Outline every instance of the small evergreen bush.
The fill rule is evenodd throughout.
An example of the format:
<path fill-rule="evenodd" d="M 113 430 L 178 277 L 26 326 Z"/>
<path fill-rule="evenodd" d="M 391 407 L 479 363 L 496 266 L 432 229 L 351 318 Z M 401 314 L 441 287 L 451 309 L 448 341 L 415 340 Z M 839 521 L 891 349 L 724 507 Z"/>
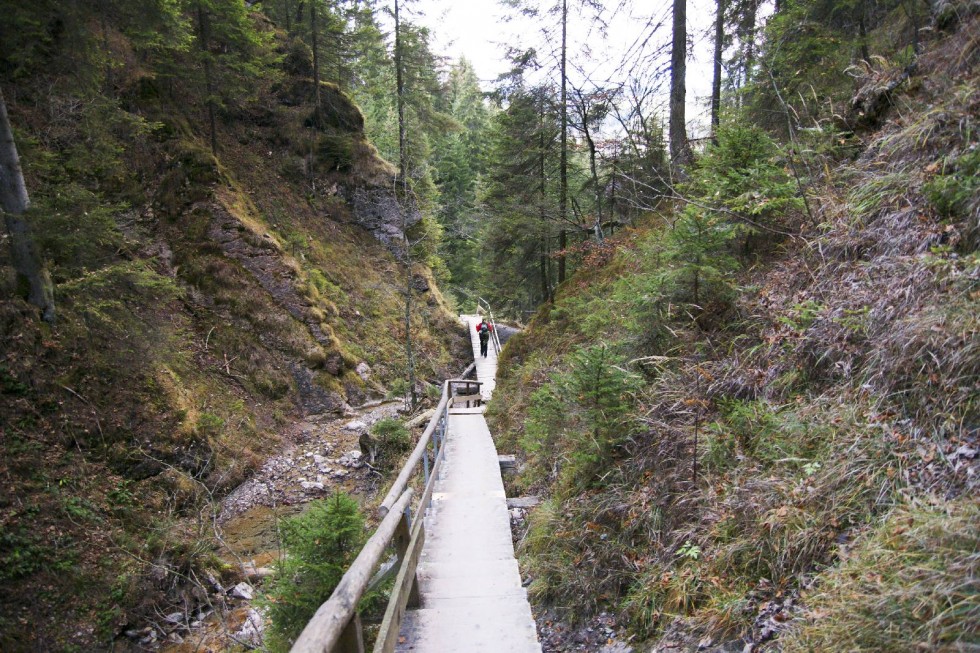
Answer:
<path fill-rule="evenodd" d="M 312 502 L 304 513 L 283 521 L 280 528 L 286 555 L 277 566 L 277 575 L 265 598 L 266 611 L 272 622 L 268 644 L 273 651 L 288 650 L 320 605 L 328 599 L 350 564 L 357 556 L 365 540 L 364 519 L 355 500 L 345 494 L 338 492 L 327 500 Z"/>
<path fill-rule="evenodd" d="M 377 442 L 378 450 L 378 460 L 380 465 L 385 468 L 392 468 L 401 456 L 411 448 L 412 442 L 411 434 L 407 427 L 400 421 L 395 419 L 383 419 L 374 424 L 371 428 L 371 434 Z"/>

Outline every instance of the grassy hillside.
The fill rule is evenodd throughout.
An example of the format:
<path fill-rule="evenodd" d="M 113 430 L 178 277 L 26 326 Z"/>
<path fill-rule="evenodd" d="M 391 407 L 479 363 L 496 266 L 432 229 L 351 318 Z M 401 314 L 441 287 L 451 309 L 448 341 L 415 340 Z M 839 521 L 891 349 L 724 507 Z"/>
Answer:
<path fill-rule="evenodd" d="M 980 645 L 976 519 L 980 408 L 978 137 L 977 14 L 959 4 L 960 24 L 934 33 L 914 69 L 897 60 L 864 72 L 860 97 L 882 103 L 873 121 L 864 111 L 847 126 L 827 120 L 781 147 L 744 117 L 731 121 L 693 167 L 683 195 L 702 202 L 669 206 L 594 255 L 503 352 L 491 419 L 501 452 L 519 452 L 524 462 L 512 492 L 547 497 L 533 512 L 519 553 L 535 602 L 575 621 L 609 610 L 640 642 L 670 644 L 684 650 L 764 644 L 784 650 L 968 650 Z M 802 159 L 814 173 L 802 199 L 791 171 Z M 720 219 L 703 208 L 708 205 L 728 207 Z M 844 107 L 849 96 L 837 95 L 825 104 Z"/>
<path fill-rule="evenodd" d="M 365 139 L 360 111 L 335 87 L 323 84 L 324 115 L 313 121 L 313 85 L 289 56 L 236 103 L 218 111 L 217 157 L 210 152 L 205 100 L 194 88 L 148 71 L 127 38 L 110 27 L 103 46 L 111 49 L 112 89 L 81 88 L 76 69 L 59 68 L 60 57 L 72 42 L 46 42 L 46 66 L 12 75 L 4 90 L 33 204 L 29 219 L 54 281 L 59 321 L 50 326 L 14 294 L 12 271 L 3 267 L 0 307 L 0 473 L 5 491 L 0 502 L 0 646 L 2 650 L 120 650 L 129 644 L 120 634 L 177 609 L 205 602 L 209 577 L 235 577 L 214 555 L 216 503 L 273 454 L 288 446 L 288 426 L 303 414 L 342 414 L 371 399 L 402 395 L 407 387 L 404 332 L 406 274 L 398 243 L 384 243 L 369 231 L 353 200 L 364 195 L 392 203 L 395 171 Z M 457 358 L 467 345 L 426 267 L 412 268 L 413 336 L 420 382 L 436 382 L 459 370 Z M 254 15 L 273 47 L 281 37 Z"/>

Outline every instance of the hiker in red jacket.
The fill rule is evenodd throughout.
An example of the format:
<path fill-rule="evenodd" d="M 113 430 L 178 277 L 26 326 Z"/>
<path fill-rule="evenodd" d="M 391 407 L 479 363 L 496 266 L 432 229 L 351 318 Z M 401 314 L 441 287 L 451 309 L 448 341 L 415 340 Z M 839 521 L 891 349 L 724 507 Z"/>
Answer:
<path fill-rule="evenodd" d="M 493 325 L 489 324 L 485 318 L 483 318 L 482 322 L 476 325 L 476 329 L 479 335 L 481 352 L 481 356 L 487 357 L 488 353 L 488 344 L 491 332 L 493 331 Z"/>

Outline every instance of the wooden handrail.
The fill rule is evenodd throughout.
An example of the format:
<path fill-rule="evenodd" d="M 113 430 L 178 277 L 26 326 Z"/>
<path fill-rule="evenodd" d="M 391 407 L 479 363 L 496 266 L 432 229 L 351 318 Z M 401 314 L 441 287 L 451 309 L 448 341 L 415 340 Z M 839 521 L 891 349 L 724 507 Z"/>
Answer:
<path fill-rule="evenodd" d="M 375 533 L 369 539 L 328 600 L 320 606 L 291 649 L 291 653 L 330 653 L 354 616 L 359 602 L 385 550 L 391 541 L 405 510 L 410 504 L 413 491 L 407 488 L 392 506 L 393 510 L 382 521 Z"/>
<path fill-rule="evenodd" d="M 394 653 L 402 619 L 407 607 L 418 607 L 418 589 L 416 573 L 421 551 L 425 541 L 425 525 L 424 512 L 430 501 L 444 457 L 444 448 L 440 447 L 435 456 L 430 476 L 419 502 L 418 518 L 413 522 L 404 550 L 401 555 L 402 561 L 382 623 L 379 629 L 378 637 L 374 649 L 374 653 Z"/>
<path fill-rule="evenodd" d="M 450 380 L 446 380 L 443 385 L 443 390 L 441 399 L 432 418 L 420 438 L 415 448 L 405 463 L 391 488 L 377 510 L 380 517 L 388 514 L 392 505 L 405 489 L 412 474 L 422 458 L 431 437 L 444 413 L 447 409 L 450 398 L 449 387 Z"/>

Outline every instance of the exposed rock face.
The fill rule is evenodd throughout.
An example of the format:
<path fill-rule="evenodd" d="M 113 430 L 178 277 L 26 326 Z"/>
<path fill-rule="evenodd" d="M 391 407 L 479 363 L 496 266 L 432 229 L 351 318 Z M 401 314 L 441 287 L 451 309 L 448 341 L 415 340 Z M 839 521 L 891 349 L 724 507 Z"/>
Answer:
<path fill-rule="evenodd" d="M 361 379 L 366 382 L 370 379 L 371 371 L 371 367 L 367 363 L 362 361 L 363 362 L 358 363 L 355 369 L 356 372 Z"/>
<path fill-rule="evenodd" d="M 320 321 L 309 311 L 309 302 L 299 294 L 296 288 L 296 273 L 285 261 L 278 245 L 269 234 L 259 237 L 242 227 L 241 222 L 220 205 L 215 203 L 209 206 L 214 217 L 208 229 L 209 238 L 220 245 L 225 255 L 239 262 L 277 302 L 296 319 L 306 325 L 312 337 L 322 346 L 329 350 L 333 347 L 330 337 L 320 328 Z M 328 372 L 336 376 L 340 373 L 342 365 L 339 355 L 335 355 L 334 360 L 327 362 L 331 366 Z"/>
<path fill-rule="evenodd" d="M 292 364 L 290 368 L 299 393 L 302 408 L 306 415 L 336 412 L 343 412 L 346 406 L 342 398 L 334 392 L 328 392 L 314 382 L 314 373 L 309 369 L 298 364 Z"/>
<path fill-rule="evenodd" d="M 347 200 L 355 222 L 369 231 L 397 257 L 402 258 L 404 254 L 404 239 L 403 226 L 409 229 L 421 220 L 421 215 L 415 203 L 410 201 L 404 210 L 408 212 L 403 223 L 402 208 L 393 190 L 388 188 L 366 188 L 358 187 L 349 192 Z"/>
<path fill-rule="evenodd" d="M 424 277 L 420 275 L 413 275 L 411 283 L 413 290 L 422 293 L 429 292 L 430 288 L 428 280 Z"/>

